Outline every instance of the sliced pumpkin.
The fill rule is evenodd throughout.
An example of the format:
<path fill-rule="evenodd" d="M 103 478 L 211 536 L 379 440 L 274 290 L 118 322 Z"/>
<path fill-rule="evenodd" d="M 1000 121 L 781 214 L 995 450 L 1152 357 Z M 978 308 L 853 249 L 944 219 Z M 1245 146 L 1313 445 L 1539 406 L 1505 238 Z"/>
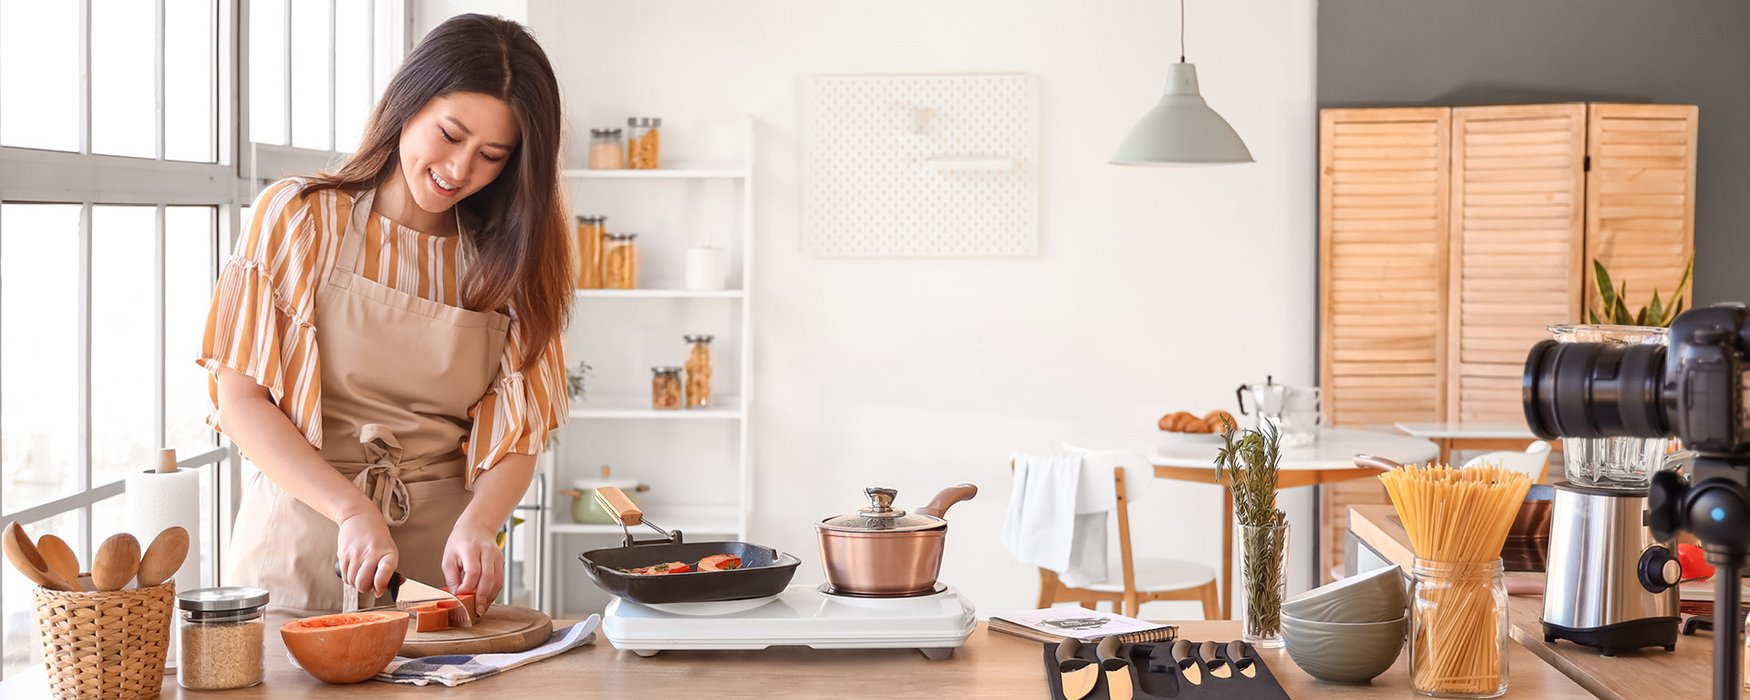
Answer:
<path fill-rule="evenodd" d="M 317 679 L 330 683 L 355 683 L 370 679 L 387 666 L 404 643 L 410 620 L 408 613 L 397 611 L 372 611 L 318 616 L 286 622 L 280 629 L 285 646 L 305 671 Z"/>
<path fill-rule="evenodd" d="M 455 628 L 464 628 L 473 626 L 476 621 L 476 599 L 474 593 L 457 593 L 456 597 L 460 604 L 448 609 L 448 617 L 449 626 Z"/>
<path fill-rule="evenodd" d="M 452 601 L 435 601 L 410 608 L 407 611 L 417 616 L 415 631 L 421 633 L 444 631 L 451 627 L 451 616 L 453 610 L 461 607 L 459 603 Z"/>

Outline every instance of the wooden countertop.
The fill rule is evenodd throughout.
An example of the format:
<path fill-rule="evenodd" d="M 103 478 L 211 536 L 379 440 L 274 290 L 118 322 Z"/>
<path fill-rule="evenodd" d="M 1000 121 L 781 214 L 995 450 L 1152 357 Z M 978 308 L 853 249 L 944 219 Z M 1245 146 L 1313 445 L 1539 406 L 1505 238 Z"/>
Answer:
<path fill-rule="evenodd" d="M 822 698 L 867 695 L 898 698 L 1040 698 L 1047 693 L 1040 644 L 987 630 L 982 625 L 947 661 L 930 661 L 914 650 L 822 650 L 783 648 L 760 651 L 664 652 L 648 659 L 617 650 L 603 640 L 558 657 L 455 688 L 423 688 L 374 682 L 345 686 L 327 686 L 290 666 L 277 634 L 268 634 L 267 677 L 260 687 L 203 694 L 179 688 L 173 676 L 165 680 L 163 698 L 221 697 L 228 699 L 294 697 L 388 698 L 405 697 L 594 698 L 663 698 L 700 695 L 722 698 Z M 1264 660 L 1294 699 L 1408 698 L 1407 655 L 1370 685 L 1351 686 L 1322 683 L 1302 673 L 1281 649 L 1264 651 Z M 1510 698 L 1587 698 L 1591 695 L 1517 646 L 1511 652 Z M 0 697 L 11 699 L 47 697 L 40 667 L 0 683 Z M 1226 640 L 1239 635 L 1239 623 L 1231 621 L 1179 622 L 1185 638 Z"/>
<path fill-rule="evenodd" d="M 1544 642 L 1541 620 L 1542 596 L 1513 596 L 1510 601 L 1511 636 L 1530 652 L 1600 698 L 1623 700 L 1642 698 L 1711 698 L 1713 637 L 1706 632 L 1679 637 L 1676 652 L 1648 649 L 1606 658 L 1592 649 L 1569 642 Z M 1409 570 L 1413 556 L 1404 527 L 1388 517 L 1396 513 L 1391 505 L 1350 506 L 1349 519 L 1351 532 L 1387 560 Z M 1541 574 L 1511 574 L 1507 576 L 1541 579 Z M 1510 683 L 1518 678 L 1519 666 L 1514 662 Z"/>

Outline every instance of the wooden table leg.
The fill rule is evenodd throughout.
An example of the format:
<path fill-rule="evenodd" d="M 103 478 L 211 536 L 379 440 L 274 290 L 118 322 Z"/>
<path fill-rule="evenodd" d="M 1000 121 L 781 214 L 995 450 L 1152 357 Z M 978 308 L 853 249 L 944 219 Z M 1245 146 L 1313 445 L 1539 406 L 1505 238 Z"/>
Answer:
<path fill-rule="evenodd" d="M 1222 569 L 1220 577 L 1223 582 L 1224 592 L 1221 603 L 1221 613 L 1224 620 L 1234 619 L 1232 615 L 1233 595 L 1232 567 L 1234 517 L 1232 491 L 1223 485 L 1223 515 Z"/>
<path fill-rule="evenodd" d="M 1435 440 L 1439 450 L 1439 463 L 1443 465 L 1450 465 L 1453 445 L 1453 440 L 1449 438 L 1444 438 Z"/>

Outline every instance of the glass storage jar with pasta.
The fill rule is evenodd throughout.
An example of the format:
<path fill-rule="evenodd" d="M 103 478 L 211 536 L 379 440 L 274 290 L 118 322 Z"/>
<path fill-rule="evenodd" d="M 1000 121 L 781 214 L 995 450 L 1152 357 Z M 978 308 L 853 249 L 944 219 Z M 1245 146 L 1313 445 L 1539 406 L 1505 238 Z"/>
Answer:
<path fill-rule="evenodd" d="M 603 270 L 603 279 L 604 287 L 610 289 L 637 289 L 637 263 L 636 233 L 621 233 L 619 234 L 606 234 Z"/>
<path fill-rule="evenodd" d="M 661 119 L 652 117 L 635 117 L 627 119 L 626 155 L 626 167 L 630 169 L 651 170 L 659 168 L 660 152 L 660 135 Z"/>
<path fill-rule="evenodd" d="M 606 232 L 605 225 L 606 217 L 598 216 L 577 216 L 576 239 L 579 263 L 575 285 L 579 289 L 599 289 L 603 287 L 603 249 Z"/>
<path fill-rule="evenodd" d="M 684 364 L 685 372 L 685 404 L 687 408 L 708 408 L 711 401 L 712 364 L 710 346 L 714 336 L 710 335 L 685 335 L 684 340 L 691 345 L 688 357 Z"/>

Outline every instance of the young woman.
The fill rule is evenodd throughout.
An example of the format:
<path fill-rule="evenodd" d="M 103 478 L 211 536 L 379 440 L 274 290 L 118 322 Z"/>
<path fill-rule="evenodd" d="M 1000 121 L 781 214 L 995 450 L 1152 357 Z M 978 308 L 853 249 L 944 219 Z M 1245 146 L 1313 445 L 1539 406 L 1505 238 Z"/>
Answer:
<path fill-rule="evenodd" d="M 561 340 L 571 296 L 569 234 L 559 175 L 561 113 L 557 83 L 546 55 L 521 25 L 498 18 L 462 14 L 434 29 L 409 56 L 385 90 L 356 152 L 336 172 L 278 181 L 261 193 L 215 293 L 199 361 L 212 372 L 213 426 L 228 435 L 261 471 L 246 485 L 231 544 L 229 581 L 267 588 L 276 607 L 313 611 L 340 610 L 343 578 L 358 590 L 382 593 L 393 573 L 475 594 L 482 615 L 503 585 L 496 534 L 531 481 L 536 454 L 567 412 Z"/>

